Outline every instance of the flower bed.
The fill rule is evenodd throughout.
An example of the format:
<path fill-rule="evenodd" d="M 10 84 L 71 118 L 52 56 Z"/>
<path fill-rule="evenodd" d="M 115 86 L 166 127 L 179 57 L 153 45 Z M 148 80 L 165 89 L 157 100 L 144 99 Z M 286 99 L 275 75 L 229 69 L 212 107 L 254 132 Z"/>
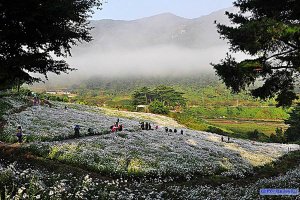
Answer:
<path fill-rule="evenodd" d="M 125 199 L 217 199 L 231 199 L 235 200 L 244 199 L 266 199 L 259 195 L 259 189 L 266 188 L 294 188 L 296 189 L 300 187 L 300 166 L 290 170 L 285 174 L 275 177 L 261 179 L 252 183 L 240 185 L 232 183 L 223 184 L 218 186 L 207 185 L 203 185 L 196 183 L 184 182 L 180 183 L 176 182 L 168 182 L 167 185 L 165 180 L 159 178 L 152 182 L 129 181 L 123 178 L 115 179 L 107 179 L 91 178 L 91 174 L 75 174 L 71 171 L 68 173 L 59 173 L 34 166 L 21 166 L 17 163 L 10 163 L 0 160 L 0 195 L 6 199 Z M 278 199 L 296 199 L 296 196 L 279 196 Z"/>
<path fill-rule="evenodd" d="M 273 161 L 287 152 L 288 147 L 298 149 L 297 145 L 266 144 L 240 140 L 232 139 L 232 142 L 221 142 L 220 136 L 214 134 L 188 130 L 184 130 L 184 135 L 177 133 L 166 133 L 161 129 L 157 130 L 115 133 L 87 138 L 83 138 L 69 141 L 38 143 L 31 144 L 28 148 L 35 153 L 51 159 L 61 160 L 60 161 L 78 166 L 82 166 L 98 172 L 106 174 L 129 175 L 146 175 L 167 176 L 169 175 L 182 176 L 186 178 L 191 177 L 196 174 L 205 176 L 210 175 L 219 175 L 233 177 L 242 177 L 246 174 L 251 174 L 254 166 L 260 166 Z"/>
<path fill-rule="evenodd" d="M 16 141 L 15 134 L 17 125 L 20 124 L 24 130 L 25 136 L 27 142 L 38 141 L 51 141 L 68 139 L 74 137 L 74 125 L 80 125 L 81 129 L 80 131 L 82 136 L 88 135 L 88 129 L 91 128 L 98 134 L 104 134 L 109 132 L 109 127 L 115 123 L 117 119 L 116 117 L 109 117 L 100 113 L 100 110 L 96 108 L 78 105 L 74 105 L 58 103 L 54 103 L 54 107 L 50 108 L 46 106 L 33 106 L 28 108 L 23 112 L 10 115 L 7 119 L 7 123 L 4 130 L 4 133 L 7 137 L 6 141 Z M 125 129 L 130 130 L 134 130 L 138 127 L 138 122 L 125 119 L 122 119 L 120 124 L 126 124 Z M 65 105 L 71 108 L 64 109 Z"/>
<path fill-rule="evenodd" d="M 109 133 L 109 127 L 117 121 L 117 117 L 111 117 L 104 115 L 99 108 L 73 104 L 55 103 L 52 108 L 41 106 L 30 107 L 20 113 L 13 114 L 8 117 L 4 132 L 14 138 L 16 124 L 21 124 L 27 135 L 27 141 L 33 141 L 25 146 L 35 154 L 48 158 L 61 161 L 70 164 L 105 174 L 128 176 L 132 175 L 137 176 L 167 176 L 182 177 L 188 179 L 196 175 L 201 176 L 220 175 L 226 177 L 233 177 L 240 178 L 253 173 L 253 167 L 263 165 L 273 161 L 286 153 L 288 149 L 293 150 L 299 149 L 299 145 L 295 145 L 264 143 L 254 142 L 246 140 L 231 138 L 229 142 L 221 142 L 221 136 L 216 134 L 185 129 L 182 136 L 179 131 L 176 133 L 166 133 L 162 126 L 158 130 L 144 131 L 138 129 L 139 121 L 121 118 L 119 123 L 125 125 L 125 130 L 121 132 L 89 137 L 82 137 L 75 139 L 71 139 L 74 135 L 73 125 L 77 124 L 81 126 L 81 136 L 88 135 L 88 128 L 93 128 L 96 132 L 103 133 Z"/>

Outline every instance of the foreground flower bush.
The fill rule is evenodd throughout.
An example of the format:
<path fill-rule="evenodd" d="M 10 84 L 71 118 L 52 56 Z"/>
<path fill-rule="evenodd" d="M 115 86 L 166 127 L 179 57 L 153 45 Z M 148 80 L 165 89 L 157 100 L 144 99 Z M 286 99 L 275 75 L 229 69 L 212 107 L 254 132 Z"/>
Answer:
<path fill-rule="evenodd" d="M 25 167 L 23 166 L 19 166 L 17 162 L 4 165 L 0 165 L 0 194 L 6 199 L 89 199 L 108 198 L 107 185 L 108 181 L 99 181 L 95 182 L 87 175 L 84 176 L 76 175 L 71 172 L 67 174 L 63 174 L 52 172 L 42 168 L 38 169 L 34 167 L 30 166 Z"/>
<path fill-rule="evenodd" d="M 274 177 L 261 179 L 251 183 L 240 182 L 236 183 L 228 183 L 217 186 L 199 184 L 198 182 L 175 182 L 171 180 L 167 180 L 158 178 L 152 181 L 132 181 L 122 178 L 115 179 L 93 178 L 89 173 L 85 174 L 75 174 L 71 171 L 70 173 L 60 173 L 48 170 L 42 167 L 21 165 L 17 162 L 13 163 L 9 163 L 1 160 L 0 169 L 0 195 L 6 199 L 198 199 L 237 199 L 266 199 L 259 195 L 259 189 L 264 188 L 300 188 L 300 165 L 284 174 Z M 276 199 L 295 199 L 295 196 L 280 196 Z"/>

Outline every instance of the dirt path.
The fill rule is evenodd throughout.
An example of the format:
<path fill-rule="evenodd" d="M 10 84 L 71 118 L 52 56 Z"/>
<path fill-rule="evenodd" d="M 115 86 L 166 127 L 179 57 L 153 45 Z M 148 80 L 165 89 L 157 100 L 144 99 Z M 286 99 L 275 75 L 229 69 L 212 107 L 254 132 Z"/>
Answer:
<path fill-rule="evenodd" d="M 103 111 L 103 113 L 110 116 L 114 116 L 119 117 L 131 119 L 136 119 L 140 121 L 142 120 L 145 121 L 151 121 L 160 126 L 172 127 L 177 128 L 185 128 L 185 126 L 178 123 L 178 122 L 171 118 L 166 116 L 156 114 L 148 113 L 134 112 L 124 111 L 120 111 L 106 108 L 100 107 L 101 111 Z"/>

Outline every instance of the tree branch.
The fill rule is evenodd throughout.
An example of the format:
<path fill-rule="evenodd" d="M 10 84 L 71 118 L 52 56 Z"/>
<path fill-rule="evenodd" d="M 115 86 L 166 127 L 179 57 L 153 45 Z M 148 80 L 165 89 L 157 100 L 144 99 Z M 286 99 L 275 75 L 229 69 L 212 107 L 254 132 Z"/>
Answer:
<path fill-rule="evenodd" d="M 273 55 L 265 59 L 268 60 L 272 58 L 275 57 L 289 53 L 296 51 L 296 49 L 292 49 L 294 50 L 291 50 L 284 52 L 276 54 Z"/>
<path fill-rule="evenodd" d="M 295 49 L 297 49 L 299 48 L 295 45 L 287 41 L 285 41 L 281 39 L 279 39 L 280 41 L 286 44 Z"/>
<path fill-rule="evenodd" d="M 294 69 L 297 67 L 293 67 L 288 65 L 287 66 L 273 67 L 269 68 L 272 69 Z"/>

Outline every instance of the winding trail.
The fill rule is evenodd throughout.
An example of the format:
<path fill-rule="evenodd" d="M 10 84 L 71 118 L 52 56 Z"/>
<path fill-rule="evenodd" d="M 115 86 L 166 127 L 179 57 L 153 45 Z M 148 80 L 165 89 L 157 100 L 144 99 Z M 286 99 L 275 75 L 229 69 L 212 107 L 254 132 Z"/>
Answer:
<path fill-rule="evenodd" d="M 100 107 L 100 110 L 105 114 L 111 116 L 121 117 L 130 119 L 134 119 L 148 121 L 146 120 L 151 121 L 160 126 L 172 127 L 177 128 L 186 128 L 185 126 L 178 123 L 178 122 L 171 118 L 163 115 L 154 114 L 150 113 L 135 112 L 125 111 L 120 111 L 102 107 Z"/>

